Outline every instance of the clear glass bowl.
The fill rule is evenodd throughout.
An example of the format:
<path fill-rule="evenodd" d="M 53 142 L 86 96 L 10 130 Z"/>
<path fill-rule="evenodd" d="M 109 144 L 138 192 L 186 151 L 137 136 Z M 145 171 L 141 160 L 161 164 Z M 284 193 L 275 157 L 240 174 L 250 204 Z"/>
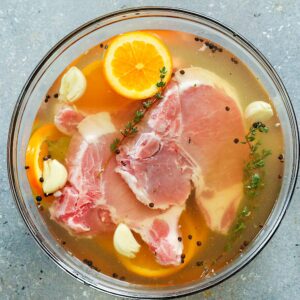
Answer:
<path fill-rule="evenodd" d="M 299 152 L 298 133 L 295 115 L 287 93 L 281 81 L 273 68 L 260 52 L 252 45 L 233 30 L 205 16 L 192 12 L 176 9 L 146 7 L 121 11 L 100 17 L 85 24 L 71 33 L 54 46 L 37 66 L 27 81 L 19 97 L 12 117 L 8 140 L 8 166 L 10 182 L 14 197 L 20 212 L 24 220 L 35 239 L 48 255 L 63 269 L 77 279 L 100 290 L 112 294 L 140 298 L 156 298 L 182 296 L 200 291 L 219 283 L 239 270 L 252 260 L 259 251 L 264 247 L 276 230 L 284 215 L 293 193 L 298 172 Z M 40 104 L 50 86 L 64 69 L 78 56 L 101 41 L 123 32 L 143 29 L 163 29 L 184 31 L 207 38 L 221 45 L 247 64 L 254 74 L 258 77 L 273 100 L 279 116 L 284 135 L 285 151 L 285 165 L 282 189 L 264 228 L 239 257 L 213 277 L 189 284 L 162 288 L 155 288 L 123 282 L 96 272 L 68 253 L 53 239 L 40 215 L 34 202 L 24 167 L 25 163 L 25 153 L 33 121 Z"/>

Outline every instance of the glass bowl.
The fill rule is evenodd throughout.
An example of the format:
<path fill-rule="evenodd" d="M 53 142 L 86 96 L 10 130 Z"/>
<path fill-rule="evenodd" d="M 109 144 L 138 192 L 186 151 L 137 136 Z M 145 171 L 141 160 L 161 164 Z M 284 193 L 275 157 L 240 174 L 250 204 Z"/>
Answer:
<path fill-rule="evenodd" d="M 72 32 L 55 45 L 40 62 L 27 81 L 20 95 L 15 107 L 11 122 L 8 140 L 8 167 L 10 183 L 13 195 L 23 219 L 37 242 L 52 259 L 60 267 L 80 281 L 97 289 L 111 294 L 139 298 L 157 298 L 181 296 L 201 291 L 219 283 L 235 273 L 251 261 L 266 244 L 277 229 L 284 215 L 293 194 L 298 170 L 299 152 L 298 133 L 295 115 L 287 93 L 281 81 L 272 66 L 256 48 L 233 30 L 210 18 L 193 12 L 178 9 L 145 7 L 115 12 L 90 21 Z M 133 31 L 143 29 L 163 29 L 183 31 L 207 38 L 223 46 L 245 63 L 260 80 L 272 99 L 277 110 L 284 135 L 285 151 L 285 162 L 283 182 L 280 194 L 264 227 L 241 255 L 215 275 L 189 284 L 156 288 L 123 282 L 95 271 L 84 264 L 77 258 L 72 256 L 59 245 L 50 234 L 34 203 L 24 167 L 25 163 L 25 153 L 33 122 L 40 104 L 50 86 L 64 69 L 76 58 L 90 48 L 115 35 L 128 31 Z"/>

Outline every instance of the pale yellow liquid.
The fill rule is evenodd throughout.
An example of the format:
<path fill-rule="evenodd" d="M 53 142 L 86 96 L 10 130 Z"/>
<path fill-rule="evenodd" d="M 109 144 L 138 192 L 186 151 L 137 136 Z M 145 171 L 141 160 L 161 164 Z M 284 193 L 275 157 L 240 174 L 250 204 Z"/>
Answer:
<path fill-rule="evenodd" d="M 265 124 L 271 129 L 268 134 L 261 136 L 262 148 L 272 149 L 272 155 L 266 159 L 266 166 L 265 187 L 259 196 L 249 202 L 245 196 L 241 208 L 246 204 L 252 207 L 251 214 L 247 219 L 246 228 L 241 235 L 233 244 L 231 250 L 224 252 L 224 248 L 228 241 L 229 237 L 211 232 L 207 227 L 200 212 L 194 203 L 192 195 L 188 201 L 186 214 L 193 228 L 203 238 L 201 246 L 194 246 L 198 239 L 194 236 L 190 241 L 187 237 L 188 233 L 183 227 L 183 235 L 185 250 L 192 245 L 196 250 L 192 258 L 182 266 L 172 271 L 169 275 L 158 278 L 157 276 L 145 277 L 136 274 L 127 269 L 122 263 L 113 248 L 112 241 L 112 233 L 103 234 L 91 239 L 73 236 L 60 226 L 50 219 L 47 207 L 49 203 L 43 202 L 44 208 L 41 213 L 55 239 L 67 250 L 80 260 L 88 259 L 92 261 L 94 266 L 111 277 L 114 272 L 120 277 L 124 276 L 126 281 L 141 284 L 159 286 L 171 285 L 190 282 L 207 276 L 211 276 L 242 253 L 240 248 L 243 241 L 251 242 L 265 222 L 276 200 L 281 186 L 281 180 L 277 177 L 283 173 L 283 164 L 278 159 L 278 155 L 283 153 L 283 141 L 281 129 L 274 125 L 280 121 L 275 116 Z M 194 35 L 173 31 L 151 31 L 160 37 L 169 48 L 173 58 L 174 68 L 178 69 L 193 66 L 198 66 L 209 70 L 228 81 L 237 91 L 243 111 L 249 103 L 258 99 L 272 103 L 266 92 L 255 77 L 241 61 L 236 64 L 230 59 L 234 56 L 225 50 L 213 52 L 208 48 L 203 47 L 205 42 L 195 41 Z M 104 111 L 108 111 L 112 113 L 117 110 L 120 105 L 128 103 L 126 99 L 117 99 L 104 81 L 103 76 L 99 76 L 94 80 L 99 80 L 99 85 L 103 87 L 101 99 L 89 102 L 85 97 L 76 104 L 78 108 L 89 113 Z M 98 45 L 87 52 L 72 63 L 82 69 L 93 61 L 102 59 L 105 48 Z M 42 105 L 37 117 L 35 128 L 53 119 L 53 109 L 56 99 Z M 155 266 L 155 258 L 143 242 L 142 249 L 138 256 L 138 262 L 149 262 Z M 49 90 L 49 96 L 58 92 L 60 80 L 60 76 Z M 203 266 L 196 266 L 198 261 L 204 261 Z M 102 45 L 109 45 L 109 40 Z M 157 263 L 156 267 L 161 268 Z"/>

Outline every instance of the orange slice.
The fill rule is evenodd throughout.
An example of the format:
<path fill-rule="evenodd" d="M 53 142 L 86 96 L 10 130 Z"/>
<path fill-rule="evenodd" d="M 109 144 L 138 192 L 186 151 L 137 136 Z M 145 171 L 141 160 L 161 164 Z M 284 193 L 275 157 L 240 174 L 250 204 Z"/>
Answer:
<path fill-rule="evenodd" d="M 180 223 L 182 230 L 182 240 L 184 247 L 183 251 L 185 255 L 184 262 L 177 266 L 163 266 L 157 263 L 153 255 L 145 244 L 143 246 L 140 251 L 134 259 L 132 259 L 119 255 L 118 256 L 121 263 L 130 271 L 141 276 L 145 277 L 149 277 L 156 278 L 168 276 L 177 272 L 188 264 L 194 256 L 198 248 L 196 242 L 199 239 L 202 243 L 207 236 L 206 226 L 205 228 L 204 226 L 202 231 L 198 231 L 191 220 L 191 219 L 185 211 L 181 218 Z M 188 239 L 188 235 L 192 234 L 193 240 Z"/>
<path fill-rule="evenodd" d="M 81 110 L 89 114 L 96 113 L 100 111 L 114 112 L 123 106 L 128 105 L 129 101 L 125 101 L 124 97 L 114 91 L 110 85 L 107 81 L 104 75 L 103 68 L 103 61 L 97 60 L 84 67 L 82 71 L 86 78 L 87 82 L 87 87 L 84 93 L 81 98 L 76 101 L 76 107 Z"/>
<path fill-rule="evenodd" d="M 39 181 L 42 176 L 43 164 L 43 159 L 48 153 L 48 148 L 45 142 L 47 140 L 52 141 L 57 139 L 63 136 L 56 128 L 54 124 L 48 124 L 41 127 L 34 132 L 29 141 L 26 152 L 26 164 L 29 168 L 27 171 L 27 176 L 33 192 L 39 195 L 43 193 L 42 187 L 42 183 Z"/>
<path fill-rule="evenodd" d="M 134 99 L 145 99 L 151 97 L 158 91 L 158 87 L 156 85 L 160 80 L 160 69 L 165 67 L 167 72 L 163 81 L 167 82 L 170 79 L 172 70 L 172 63 L 171 56 L 167 48 L 160 39 L 148 33 L 142 32 L 131 32 L 129 33 L 123 34 L 114 38 L 109 46 L 104 58 L 104 69 L 105 75 L 109 83 L 116 92 L 127 98 Z"/>

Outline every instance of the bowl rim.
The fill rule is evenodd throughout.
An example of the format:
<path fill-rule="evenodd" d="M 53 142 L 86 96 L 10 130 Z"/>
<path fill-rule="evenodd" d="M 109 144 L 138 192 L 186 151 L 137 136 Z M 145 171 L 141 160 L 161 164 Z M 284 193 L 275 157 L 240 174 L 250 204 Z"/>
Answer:
<path fill-rule="evenodd" d="M 290 187 L 286 196 L 284 204 L 280 213 L 269 232 L 260 243 L 258 247 L 252 253 L 247 260 L 241 261 L 239 265 L 234 269 L 230 270 L 221 278 L 205 287 L 199 287 L 193 290 L 165 296 L 164 298 L 177 298 L 197 293 L 213 287 L 228 279 L 241 270 L 255 258 L 269 242 L 279 227 L 290 203 L 293 196 L 296 185 L 299 169 L 299 149 L 300 145 L 299 136 L 299 130 L 296 115 L 290 98 L 282 81 L 276 71 L 264 55 L 249 41 L 245 37 L 234 30 L 229 26 L 211 17 L 201 13 L 185 9 L 165 6 L 142 6 L 140 7 L 135 7 L 118 10 L 96 17 L 73 30 L 61 39 L 43 56 L 26 81 L 19 95 L 12 114 L 9 128 L 7 144 L 7 168 L 10 187 L 15 203 L 17 204 L 18 210 L 35 241 L 54 262 L 56 265 L 76 279 L 81 282 L 105 293 L 116 296 L 125 297 L 120 292 L 108 290 L 94 284 L 89 283 L 80 278 L 76 272 L 70 270 L 60 261 L 55 257 L 52 254 L 35 233 L 32 227 L 21 208 L 17 190 L 15 186 L 16 178 L 13 168 L 13 144 L 15 136 L 17 121 L 20 109 L 24 99 L 24 96 L 28 90 L 33 80 L 50 57 L 62 46 L 75 35 L 92 25 L 123 14 L 145 12 L 167 12 L 185 14 L 189 16 L 208 21 L 231 33 L 234 37 L 238 37 L 243 44 L 251 49 L 252 52 L 260 58 L 268 72 L 268 75 L 273 74 L 276 85 L 276 88 L 281 90 L 287 102 L 289 117 L 294 123 L 293 133 L 295 138 L 293 155 L 297 162 L 294 166 L 294 175 L 289 183 Z M 143 295 L 143 299 L 152 299 L 157 297 L 148 296 Z M 140 296 L 131 293 L 130 297 L 135 298 L 140 298 Z"/>

